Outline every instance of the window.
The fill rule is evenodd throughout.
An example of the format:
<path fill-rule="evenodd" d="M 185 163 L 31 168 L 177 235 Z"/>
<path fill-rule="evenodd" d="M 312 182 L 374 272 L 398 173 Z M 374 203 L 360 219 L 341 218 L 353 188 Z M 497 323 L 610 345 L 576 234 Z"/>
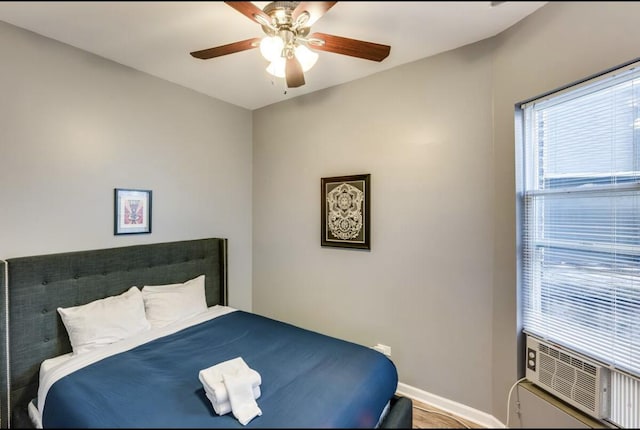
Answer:
<path fill-rule="evenodd" d="M 524 331 L 593 358 L 612 369 L 611 422 L 624 427 L 637 427 L 640 423 L 640 283 L 640 74 L 638 62 L 523 104 L 516 112 L 521 132 L 518 167 L 520 216 L 519 241 L 521 248 L 519 266 L 521 298 L 519 303 Z"/>

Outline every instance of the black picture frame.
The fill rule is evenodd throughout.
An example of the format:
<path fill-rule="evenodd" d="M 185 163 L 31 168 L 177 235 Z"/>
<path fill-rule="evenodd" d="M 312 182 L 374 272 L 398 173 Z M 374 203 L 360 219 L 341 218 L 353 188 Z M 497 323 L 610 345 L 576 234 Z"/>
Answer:
<path fill-rule="evenodd" d="M 321 178 L 321 246 L 342 248 L 371 249 L 370 218 L 370 197 L 371 193 L 370 174 L 358 174 L 354 175 Z"/>
<path fill-rule="evenodd" d="M 152 230 L 152 190 L 114 188 L 114 235 L 145 234 L 150 234 Z"/>

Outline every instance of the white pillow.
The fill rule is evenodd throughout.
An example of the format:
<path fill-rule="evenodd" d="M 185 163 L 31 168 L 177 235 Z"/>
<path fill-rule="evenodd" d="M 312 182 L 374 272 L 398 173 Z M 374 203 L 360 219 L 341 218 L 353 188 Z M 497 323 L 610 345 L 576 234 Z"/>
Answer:
<path fill-rule="evenodd" d="M 207 306 L 205 292 L 205 275 L 201 275 L 183 283 L 149 286 L 143 286 L 142 292 L 147 318 L 153 328 L 157 328 L 198 314 L 207 310 Z"/>
<path fill-rule="evenodd" d="M 115 342 L 124 339 L 151 328 L 150 324 L 146 317 L 142 295 L 138 287 L 133 287 L 119 295 L 96 300 L 87 304 L 66 308 L 57 308 L 68 333 L 74 356 Z"/>

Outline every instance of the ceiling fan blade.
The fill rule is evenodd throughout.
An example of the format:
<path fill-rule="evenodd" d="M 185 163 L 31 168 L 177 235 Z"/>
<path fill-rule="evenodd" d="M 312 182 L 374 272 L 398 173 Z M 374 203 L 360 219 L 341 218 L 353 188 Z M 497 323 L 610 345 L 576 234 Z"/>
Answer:
<path fill-rule="evenodd" d="M 208 59 L 251 49 L 259 46 L 260 38 L 254 38 L 232 43 L 225 45 L 192 52 L 190 53 L 193 57 L 201 59 Z"/>
<path fill-rule="evenodd" d="M 225 3 L 244 15 L 253 21 L 262 24 L 259 17 L 257 20 L 255 16 L 260 16 L 267 22 L 271 22 L 271 18 L 265 13 L 251 2 L 245 1 L 225 1 Z"/>
<path fill-rule="evenodd" d="M 328 11 L 332 7 L 338 2 L 336 1 L 302 1 L 294 10 L 292 14 L 292 19 L 294 23 L 305 10 L 308 14 L 309 12 L 310 17 L 305 24 L 306 27 L 310 27 L 312 25 Z"/>
<path fill-rule="evenodd" d="M 304 76 L 301 64 L 299 62 L 293 55 L 291 58 L 287 58 L 286 63 L 286 68 L 285 70 L 287 87 L 292 88 L 300 87 L 305 84 Z"/>
<path fill-rule="evenodd" d="M 314 33 L 309 36 L 309 39 L 317 39 L 324 40 L 325 44 L 319 45 L 310 42 L 309 47 L 316 50 L 326 51 L 380 62 L 388 56 L 391 48 L 390 46 L 327 34 L 321 33 Z"/>

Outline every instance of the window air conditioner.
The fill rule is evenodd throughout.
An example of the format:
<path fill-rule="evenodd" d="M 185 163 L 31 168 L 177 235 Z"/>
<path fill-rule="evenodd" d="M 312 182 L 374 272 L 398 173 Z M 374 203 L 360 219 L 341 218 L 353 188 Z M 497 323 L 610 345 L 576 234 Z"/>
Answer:
<path fill-rule="evenodd" d="M 610 401 L 610 370 L 605 367 L 559 347 L 527 335 L 526 358 L 526 378 L 533 383 L 553 395 L 595 418 L 602 419 L 609 417 Z"/>

